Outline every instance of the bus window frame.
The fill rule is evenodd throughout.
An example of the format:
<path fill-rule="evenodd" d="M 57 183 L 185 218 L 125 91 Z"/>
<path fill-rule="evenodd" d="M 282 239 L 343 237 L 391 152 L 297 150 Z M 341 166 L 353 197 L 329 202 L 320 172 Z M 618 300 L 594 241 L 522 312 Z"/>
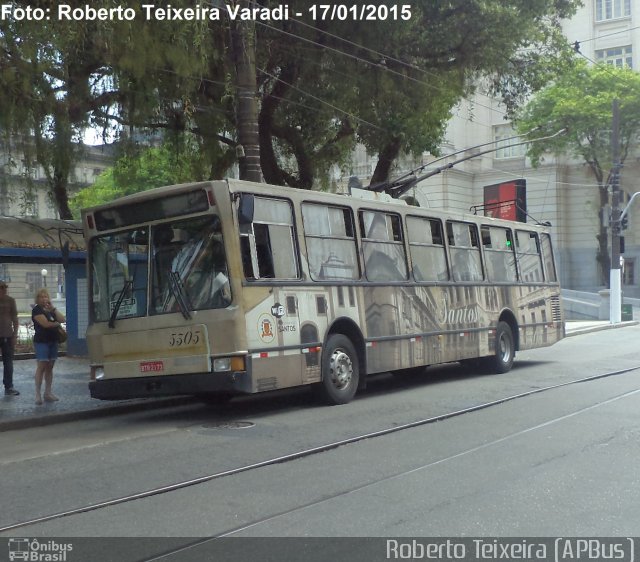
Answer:
<path fill-rule="evenodd" d="M 244 281 L 252 284 L 261 283 L 282 283 L 297 282 L 302 279 L 301 255 L 295 202 L 290 198 L 268 195 L 260 195 L 250 192 L 240 192 L 237 201 L 243 201 L 246 196 L 253 196 L 255 209 L 252 223 L 239 222 L 238 234 L 239 238 Z M 287 226 L 290 230 L 292 257 L 291 263 L 295 266 L 296 277 L 276 277 L 275 266 L 273 262 L 273 252 L 270 253 L 270 259 L 273 272 L 273 276 L 260 276 L 260 262 L 256 240 L 255 225 L 266 225 L 270 241 L 270 234 L 267 226 Z M 257 209 L 260 202 L 270 201 L 286 202 L 290 212 L 291 223 L 269 222 L 262 220 L 256 220 Z M 246 261 L 246 249 L 242 239 L 248 239 L 248 243 L 253 276 L 247 276 L 247 267 L 250 263 Z"/>
<path fill-rule="evenodd" d="M 539 237 L 541 246 L 540 247 L 542 256 L 542 260 L 544 268 L 545 281 L 548 283 L 558 283 L 558 274 L 554 252 L 554 246 L 552 242 L 551 235 L 547 232 L 542 232 Z M 548 274 L 547 261 L 546 256 L 547 258 L 544 240 L 548 240 L 549 260 L 553 269 L 553 278 L 552 280 Z"/>
<path fill-rule="evenodd" d="M 519 228 L 515 229 L 516 258 L 518 263 L 518 269 L 520 272 L 520 281 L 524 284 L 543 284 L 548 282 L 545 274 L 545 270 L 540 237 L 540 233 L 537 231 Z M 521 256 L 537 256 L 539 263 L 539 270 L 543 279 L 532 281 L 525 279 L 525 272 L 523 269 Z M 523 252 L 519 252 L 518 237 L 518 233 L 526 234 L 531 238 L 535 238 L 537 253 Z"/>
<path fill-rule="evenodd" d="M 410 279 L 414 282 L 420 284 L 437 284 L 453 282 L 449 252 L 447 248 L 447 236 L 445 226 L 441 218 L 411 214 L 407 214 L 405 218 L 406 238 L 411 268 L 411 272 Z M 422 280 L 417 280 L 414 273 L 415 268 L 412 251 L 412 246 L 432 248 L 441 248 L 444 259 L 444 263 L 446 271 L 446 279 Z M 442 238 L 442 244 L 432 244 L 421 242 L 416 242 L 411 239 L 411 232 L 409 226 L 409 222 L 413 220 L 417 220 L 429 222 L 434 222 L 439 225 Z"/>
<path fill-rule="evenodd" d="M 492 283 L 501 283 L 514 284 L 520 282 L 520 275 L 516 250 L 515 245 L 515 238 L 514 229 L 506 226 L 486 223 L 480 223 L 480 239 L 482 246 L 486 279 Z M 515 277 L 513 280 L 495 280 L 490 273 L 489 261 L 487 254 L 493 252 L 506 254 L 510 254 L 513 259 L 513 265 Z M 490 234 L 493 229 L 501 230 L 506 232 L 511 245 L 510 249 L 491 248 L 487 248 L 485 242 L 484 231 L 488 230 Z"/>
<path fill-rule="evenodd" d="M 409 264 L 409 258 L 407 244 L 407 238 L 402 214 L 394 211 L 365 207 L 359 207 L 357 210 L 357 228 L 359 237 L 358 241 L 360 257 L 362 261 L 362 273 L 364 280 L 370 283 L 382 283 L 393 284 L 410 282 L 412 279 Z M 366 244 L 373 243 L 387 245 L 402 248 L 404 264 L 404 277 L 400 279 L 387 280 L 381 279 L 370 279 L 367 269 Z M 381 214 L 387 217 L 397 218 L 398 224 L 398 232 L 401 238 L 400 240 L 384 240 L 366 237 L 363 219 L 365 213 Z"/>
<path fill-rule="evenodd" d="M 329 283 L 333 282 L 346 283 L 354 283 L 363 280 L 363 267 L 361 263 L 362 255 L 362 243 L 358 236 L 358 228 L 356 224 L 356 218 L 353 207 L 346 205 L 341 205 L 319 201 L 302 200 L 299 204 L 302 223 L 302 231 L 304 240 L 305 256 L 306 261 L 309 272 L 309 278 L 316 283 Z M 311 266 L 308 239 L 336 240 L 346 242 L 350 241 L 353 245 L 355 259 L 354 264 L 356 274 L 353 278 L 337 279 L 324 278 L 320 277 L 316 278 L 312 272 Z M 345 227 L 350 226 L 352 231 L 352 236 L 330 236 L 319 234 L 308 234 L 304 212 L 304 207 L 322 207 L 328 209 L 337 209 L 348 215 L 351 225 L 345 223 Z"/>
<path fill-rule="evenodd" d="M 455 283 L 477 284 L 487 282 L 484 251 L 482 244 L 481 234 L 477 223 L 466 220 L 452 219 L 446 219 L 444 232 L 449 256 L 451 271 L 451 281 Z M 473 251 L 474 247 L 477 251 L 479 257 L 480 279 L 461 279 L 457 278 L 456 271 L 454 264 L 454 255 L 451 249 L 458 249 L 464 251 Z M 469 227 L 469 234 L 471 246 L 459 246 L 451 242 L 451 236 L 455 237 L 455 233 L 452 231 L 450 236 L 449 230 L 449 226 L 454 224 L 462 224 Z M 473 246 L 474 238 L 472 232 L 472 228 L 475 233 L 475 240 L 478 244 Z"/>

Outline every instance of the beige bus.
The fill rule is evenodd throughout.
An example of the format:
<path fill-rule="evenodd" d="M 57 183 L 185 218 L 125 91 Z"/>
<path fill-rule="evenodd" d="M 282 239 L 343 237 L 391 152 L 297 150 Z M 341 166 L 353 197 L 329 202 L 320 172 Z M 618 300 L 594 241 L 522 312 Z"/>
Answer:
<path fill-rule="evenodd" d="M 347 196 L 230 180 L 163 187 L 136 194 L 82 212 L 88 251 L 90 317 L 87 339 L 92 371 L 91 396 L 106 400 L 187 393 L 213 399 L 310 384 L 323 400 L 332 404 L 348 403 L 370 374 L 392 371 L 423 370 L 426 366 L 458 361 L 498 373 L 510 370 L 516 351 L 552 345 L 564 336 L 564 324 L 550 234 L 545 227 L 476 216 L 417 208 L 386 196 L 356 189 Z"/>

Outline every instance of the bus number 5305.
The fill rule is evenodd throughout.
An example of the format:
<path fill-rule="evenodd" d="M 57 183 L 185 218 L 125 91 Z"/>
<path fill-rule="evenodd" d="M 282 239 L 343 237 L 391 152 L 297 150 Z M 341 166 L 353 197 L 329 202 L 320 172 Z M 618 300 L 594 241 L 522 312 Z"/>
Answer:
<path fill-rule="evenodd" d="M 175 332 L 171 334 L 169 341 L 169 345 L 172 347 L 178 347 L 183 346 L 196 345 L 200 342 L 201 338 L 201 334 L 200 330 L 188 330 L 185 332 Z"/>

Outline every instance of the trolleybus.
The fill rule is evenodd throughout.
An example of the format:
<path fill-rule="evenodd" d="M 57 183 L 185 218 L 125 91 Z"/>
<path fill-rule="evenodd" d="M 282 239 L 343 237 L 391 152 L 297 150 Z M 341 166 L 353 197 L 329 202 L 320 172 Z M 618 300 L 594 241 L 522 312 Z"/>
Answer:
<path fill-rule="evenodd" d="M 329 404 L 348 403 L 372 373 L 423 369 L 430 365 L 464 360 L 500 374 L 511 368 L 517 351 L 552 345 L 565 336 L 560 294 L 549 229 L 543 226 L 415 207 L 388 196 L 359 190 L 339 195 L 232 180 L 165 186 L 82 211 L 87 244 L 90 311 L 87 338 L 92 373 L 91 396 L 108 400 L 161 395 L 190 394 L 214 398 L 309 385 Z"/>

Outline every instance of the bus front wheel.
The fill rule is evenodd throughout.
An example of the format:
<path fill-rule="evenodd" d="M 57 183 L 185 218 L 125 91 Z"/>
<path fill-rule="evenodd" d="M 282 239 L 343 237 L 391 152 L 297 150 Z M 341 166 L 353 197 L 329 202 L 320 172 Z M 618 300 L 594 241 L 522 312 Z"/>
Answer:
<path fill-rule="evenodd" d="M 514 336 L 510 326 L 507 322 L 501 321 L 497 324 L 495 340 L 495 355 L 492 359 L 492 365 L 494 372 L 501 374 L 509 371 L 512 367 L 515 356 L 515 345 Z"/>
<path fill-rule="evenodd" d="M 323 350 L 322 359 L 322 381 L 316 385 L 316 393 L 323 402 L 332 405 L 346 404 L 352 400 L 358 387 L 359 377 L 359 365 L 357 353 L 350 339 L 342 334 L 335 334 L 330 336 Z"/>

